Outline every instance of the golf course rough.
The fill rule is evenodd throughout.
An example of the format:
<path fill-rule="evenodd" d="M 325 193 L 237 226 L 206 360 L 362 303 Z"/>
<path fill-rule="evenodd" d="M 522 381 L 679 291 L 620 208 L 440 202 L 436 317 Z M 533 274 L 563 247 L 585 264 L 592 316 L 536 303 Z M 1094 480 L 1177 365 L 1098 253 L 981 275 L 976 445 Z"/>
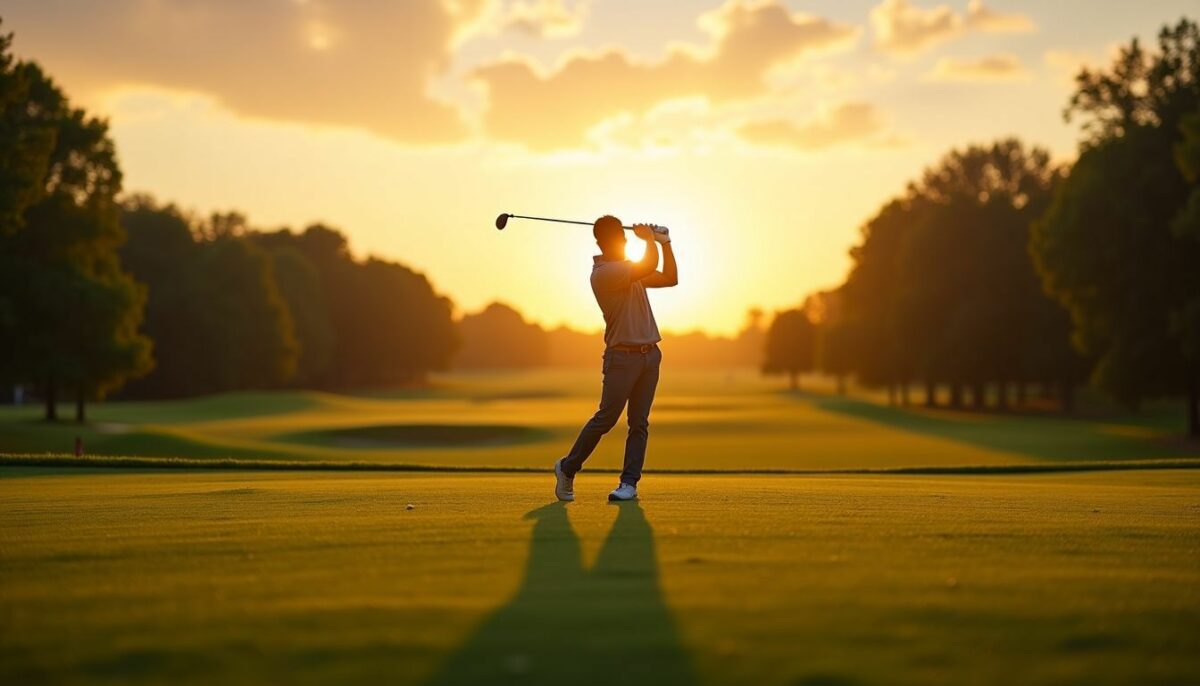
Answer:
<path fill-rule="evenodd" d="M 512 683 L 799 684 L 996 683 L 1180 684 L 1200 682 L 1200 469 L 1024 475 L 697 476 L 657 475 L 642 482 L 642 504 L 607 505 L 611 476 L 580 475 L 572 505 L 553 503 L 544 475 L 88 470 L 5 467 L 0 469 L 0 682 L 139 683 L 338 682 L 420 684 Z"/>

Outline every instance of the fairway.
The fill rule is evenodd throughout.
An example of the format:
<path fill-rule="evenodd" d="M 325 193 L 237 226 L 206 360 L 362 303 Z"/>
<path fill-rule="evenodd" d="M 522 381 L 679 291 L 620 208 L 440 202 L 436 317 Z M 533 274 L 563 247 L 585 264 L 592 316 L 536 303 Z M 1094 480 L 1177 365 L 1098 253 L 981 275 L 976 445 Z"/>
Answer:
<path fill-rule="evenodd" d="M 600 379 L 596 371 L 556 370 L 513 373 L 448 374 L 438 377 L 430 387 L 385 393 L 349 395 L 307 391 L 229 394 L 174 401 L 102 403 L 93 408 L 90 425 L 50 425 L 38 420 L 39 407 L 0 407 L 0 453 L 69 453 L 79 435 L 87 454 L 328 462 L 359 462 L 459 468 L 545 468 L 567 451 L 584 421 L 595 411 Z M 1109 413 L 1089 420 L 1051 415 L 990 414 L 888 407 L 868 393 L 840 397 L 829 392 L 789 393 L 780 390 L 780 382 L 745 369 L 721 371 L 665 371 L 651 417 L 648 469 L 746 471 L 1058 464 L 1068 462 L 1200 457 L 1198 446 L 1178 441 L 1184 418 L 1176 405 L 1152 406 L 1139 415 Z M 621 463 L 625 421 L 619 423 L 589 461 L 589 469 L 617 469 Z M 828 381 L 808 380 L 809 389 L 831 391 Z"/>
<path fill-rule="evenodd" d="M 602 501 L 612 477 L 581 476 L 576 504 L 552 504 L 546 476 L 58 470 L 7 467 L 0 470 L 1 681 L 189 682 L 193 683 L 354 681 L 410 684 L 533 683 L 613 683 L 616 669 L 627 683 L 776 684 L 951 683 L 1193 683 L 1200 679 L 1200 474 L 1192 470 L 989 476 L 651 476 L 644 481 L 643 503 L 615 507 Z"/>

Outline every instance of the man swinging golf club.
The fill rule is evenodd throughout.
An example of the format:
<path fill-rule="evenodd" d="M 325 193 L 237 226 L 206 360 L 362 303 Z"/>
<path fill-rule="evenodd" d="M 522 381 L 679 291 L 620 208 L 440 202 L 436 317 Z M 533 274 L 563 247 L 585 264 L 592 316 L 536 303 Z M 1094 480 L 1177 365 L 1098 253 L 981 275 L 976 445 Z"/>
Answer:
<path fill-rule="evenodd" d="M 648 418 L 659 376 L 661 353 L 657 345 L 661 339 L 645 289 L 677 286 L 677 270 L 668 229 L 640 223 L 633 227 L 635 235 L 646 243 L 644 256 L 636 263 L 625 258 L 626 239 L 621 221 L 612 216 L 603 216 L 593 224 L 593 233 L 602 254 L 594 257 L 590 280 L 592 289 L 605 321 L 602 392 L 598 412 L 584 425 L 569 454 L 555 462 L 556 496 L 563 501 L 573 501 L 573 480 L 595 448 L 601 437 L 615 425 L 626 404 L 629 430 L 624 453 L 624 464 L 618 487 L 609 494 L 609 501 L 626 501 L 635 499 L 644 461 L 648 435 Z M 663 269 L 658 272 L 659 252 L 657 244 L 663 248 Z"/>

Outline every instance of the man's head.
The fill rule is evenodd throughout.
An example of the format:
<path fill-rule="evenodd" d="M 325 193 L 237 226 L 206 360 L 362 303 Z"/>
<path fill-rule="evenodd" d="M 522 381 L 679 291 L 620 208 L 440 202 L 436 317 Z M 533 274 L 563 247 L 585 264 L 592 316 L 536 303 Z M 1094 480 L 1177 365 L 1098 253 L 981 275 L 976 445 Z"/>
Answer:
<path fill-rule="evenodd" d="M 622 223 L 618 218 L 606 214 L 595 221 L 593 229 L 593 233 L 597 243 L 605 257 L 611 260 L 621 260 L 625 259 L 626 238 Z"/>

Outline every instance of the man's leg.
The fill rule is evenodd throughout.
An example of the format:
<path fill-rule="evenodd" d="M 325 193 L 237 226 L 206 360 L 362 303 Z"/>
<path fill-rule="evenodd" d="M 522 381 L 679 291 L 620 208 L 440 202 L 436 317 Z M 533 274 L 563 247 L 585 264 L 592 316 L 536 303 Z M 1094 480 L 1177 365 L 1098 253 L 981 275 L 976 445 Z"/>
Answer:
<path fill-rule="evenodd" d="M 603 385 L 599 409 L 595 414 L 584 426 L 571 450 L 562 462 L 562 470 L 568 477 L 573 476 L 581 469 L 586 460 L 594 450 L 601 437 L 616 424 L 626 403 L 634 384 L 637 380 L 640 366 L 634 356 L 641 357 L 640 353 L 632 353 L 614 350 L 606 352 L 606 357 L 603 369 Z"/>
<path fill-rule="evenodd" d="M 644 360 L 642 372 L 636 380 L 629 395 L 628 414 L 628 423 L 629 429 L 626 444 L 621 482 L 636 486 L 641 477 L 648 437 L 648 418 L 658 382 L 662 355 L 660 349 L 656 348 L 642 356 Z"/>

